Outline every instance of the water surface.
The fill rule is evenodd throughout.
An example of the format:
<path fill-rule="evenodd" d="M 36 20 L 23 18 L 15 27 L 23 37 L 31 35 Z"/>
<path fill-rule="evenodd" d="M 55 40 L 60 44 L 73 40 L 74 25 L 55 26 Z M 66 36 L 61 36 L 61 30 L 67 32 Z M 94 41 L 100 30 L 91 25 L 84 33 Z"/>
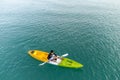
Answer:
<path fill-rule="evenodd" d="M 119 69 L 120 63 L 120 23 L 120 1 L 116 0 L 117 1 L 111 0 L 110 1 L 104 0 L 84 0 L 86 1 L 80 0 L 71 0 L 73 1 L 65 0 L 35 0 L 37 1 L 31 0 L 10 0 L 12 1 L 6 0 L 2 0 L 0 3 L 0 65 L 0 80 L 119 80 L 120 78 L 119 73 L 120 75 L 120 67 Z M 72 69 L 59 67 L 47 64 L 43 66 L 37 66 L 42 63 L 30 57 L 27 52 L 32 49 L 36 49 L 49 52 L 52 48 L 59 56 L 65 53 L 69 53 L 68 57 L 77 61 L 83 64 L 85 66 L 81 69 Z"/>

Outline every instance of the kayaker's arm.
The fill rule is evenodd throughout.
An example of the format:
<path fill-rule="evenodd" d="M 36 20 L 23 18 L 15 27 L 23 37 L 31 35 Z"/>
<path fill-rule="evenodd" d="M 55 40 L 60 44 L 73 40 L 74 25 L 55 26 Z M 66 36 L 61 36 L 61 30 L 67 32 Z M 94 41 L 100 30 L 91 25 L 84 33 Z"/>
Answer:
<path fill-rule="evenodd" d="M 59 56 L 62 57 L 60 58 L 68 56 L 68 53 L 65 54 L 61 55 L 63 56 Z M 45 62 L 38 65 L 41 66 L 48 62 L 49 61 Z"/>

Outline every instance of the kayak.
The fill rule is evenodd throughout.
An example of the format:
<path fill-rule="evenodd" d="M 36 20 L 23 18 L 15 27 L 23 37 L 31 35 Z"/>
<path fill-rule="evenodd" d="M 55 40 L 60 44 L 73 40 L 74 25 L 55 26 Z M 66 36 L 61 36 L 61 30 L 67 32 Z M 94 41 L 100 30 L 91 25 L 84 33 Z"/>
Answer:
<path fill-rule="evenodd" d="M 47 57 L 49 53 L 47 52 L 42 51 L 38 50 L 32 50 L 28 51 L 28 54 L 32 57 L 42 62 L 46 62 L 50 64 L 59 66 L 63 67 L 74 68 L 81 68 L 84 66 L 82 64 L 71 59 L 63 57 L 61 58 L 59 58 L 55 61 L 48 61 Z"/>

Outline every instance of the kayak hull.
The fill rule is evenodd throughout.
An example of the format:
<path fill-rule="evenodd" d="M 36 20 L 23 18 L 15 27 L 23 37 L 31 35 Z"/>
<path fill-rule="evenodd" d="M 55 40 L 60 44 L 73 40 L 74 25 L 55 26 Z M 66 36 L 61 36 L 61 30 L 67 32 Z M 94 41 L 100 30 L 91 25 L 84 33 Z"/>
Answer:
<path fill-rule="evenodd" d="M 38 50 L 32 50 L 28 51 L 28 54 L 32 57 L 42 62 L 46 62 L 50 64 L 59 66 L 63 67 L 74 68 L 81 68 L 84 66 L 81 64 L 80 63 L 68 58 L 59 58 L 55 61 L 57 62 L 49 61 L 48 61 L 47 57 L 49 53 L 47 52 L 42 51 Z"/>
<path fill-rule="evenodd" d="M 79 68 L 83 67 L 83 65 L 71 59 L 67 58 L 63 58 L 61 62 L 60 61 L 59 66 L 72 68 Z"/>

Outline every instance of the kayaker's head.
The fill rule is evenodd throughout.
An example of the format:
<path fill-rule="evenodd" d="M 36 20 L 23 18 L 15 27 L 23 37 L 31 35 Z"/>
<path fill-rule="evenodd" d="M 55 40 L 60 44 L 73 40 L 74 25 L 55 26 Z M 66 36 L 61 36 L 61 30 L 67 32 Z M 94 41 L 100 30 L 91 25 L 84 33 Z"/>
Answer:
<path fill-rule="evenodd" d="M 53 53 L 54 51 L 52 49 L 50 53 Z"/>

